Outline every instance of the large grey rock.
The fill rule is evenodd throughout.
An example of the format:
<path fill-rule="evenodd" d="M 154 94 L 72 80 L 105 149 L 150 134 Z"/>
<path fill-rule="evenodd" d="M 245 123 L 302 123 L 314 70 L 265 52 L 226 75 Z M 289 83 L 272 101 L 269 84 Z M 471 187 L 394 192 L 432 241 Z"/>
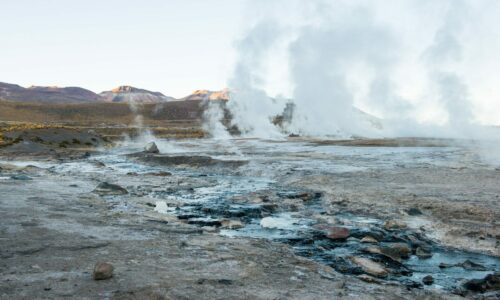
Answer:
<path fill-rule="evenodd" d="M 114 266 L 109 263 L 103 262 L 97 262 L 94 268 L 93 275 L 94 280 L 103 280 L 111 278 L 113 275 Z"/>
<path fill-rule="evenodd" d="M 387 269 L 382 265 L 367 258 L 359 257 L 352 257 L 351 259 L 353 263 L 359 266 L 366 273 L 373 276 L 380 277 L 385 277 L 389 274 L 388 273 Z"/>
<path fill-rule="evenodd" d="M 120 186 L 115 184 L 111 184 L 106 182 L 101 182 L 94 190 L 94 192 L 102 196 L 107 195 L 123 195 L 128 194 L 128 191 L 124 188 Z"/>
<path fill-rule="evenodd" d="M 144 152 L 148 153 L 157 154 L 160 152 L 157 146 L 154 142 L 149 142 L 145 147 Z"/>

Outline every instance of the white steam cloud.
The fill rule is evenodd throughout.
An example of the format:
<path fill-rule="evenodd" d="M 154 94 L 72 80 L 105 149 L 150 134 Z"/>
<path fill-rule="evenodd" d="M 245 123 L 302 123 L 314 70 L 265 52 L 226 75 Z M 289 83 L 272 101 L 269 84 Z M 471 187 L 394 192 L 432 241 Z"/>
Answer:
<path fill-rule="evenodd" d="M 500 46 L 500 2 L 492 0 L 437 0 L 375 1 L 363 0 L 309 1 L 249 1 L 249 13 L 256 10 L 256 22 L 237 44 L 239 59 L 228 85 L 232 93 L 228 106 L 233 116 L 233 123 L 247 136 L 276 137 L 291 133 L 314 136 L 333 136 L 340 137 L 363 136 L 367 137 L 420 136 L 448 137 L 488 140 L 489 149 L 498 138 L 498 131 L 482 125 L 500 125 L 500 75 L 498 75 Z M 290 119 L 279 127 L 272 124 L 272 117 L 282 113 L 288 100 L 295 104 Z M 268 90 L 282 96 L 269 97 Z"/>

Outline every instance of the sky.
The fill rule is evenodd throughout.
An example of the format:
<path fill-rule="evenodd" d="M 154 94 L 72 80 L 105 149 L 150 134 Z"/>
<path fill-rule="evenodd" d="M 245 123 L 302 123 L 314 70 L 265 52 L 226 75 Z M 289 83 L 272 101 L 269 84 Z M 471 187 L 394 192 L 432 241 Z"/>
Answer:
<path fill-rule="evenodd" d="M 221 89 L 225 87 L 235 59 L 234 41 L 240 32 L 241 18 L 244 6 L 241 0 L 213 0 L 207 1 L 185 0 L 180 1 L 166 0 L 131 1 L 99 0 L 20 0 L 10 1 L 2 0 L 0 7 L 0 82 L 16 83 L 23 86 L 38 85 L 61 86 L 81 86 L 96 92 L 108 90 L 120 85 L 130 85 L 164 93 L 169 96 L 182 97 L 197 89 Z"/>
<path fill-rule="evenodd" d="M 396 114 L 404 118 L 403 113 L 411 114 L 420 122 L 445 122 L 449 111 L 456 111 L 460 105 L 469 109 L 475 123 L 500 125 L 500 19 L 500 1 L 494 0 L 236 0 L 0 0 L 0 82 L 15 83 L 24 86 L 80 86 L 98 93 L 122 85 L 131 85 L 180 98 L 197 89 L 219 90 L 232 85 L 262 89 L 271 96 L 298 97 L 293 93 L 310 89 L 315 98 L 330 100 L 334 86 L 346 88 L 349 103 L 351 99 L 358 108 L 382 118 Z M 334 108 L 339 99 L 316 103 L 307 96 L 303 106 L 315 106 L 320 111 Z M 316 56 L 315 66 L 301 65 L 308 60 L 308 52 Z M 376 94 L 369 88 L 378 75 L 380 88 Z M 307 69 L 307 73 L 295 72 L 298 66 Z M 458 90 L 463 97 L 453 98 Z M 260 28 L 261 32 L 256 34 L 252 28 Z M 457 99 L 465 103 L 458 105 Z"/>

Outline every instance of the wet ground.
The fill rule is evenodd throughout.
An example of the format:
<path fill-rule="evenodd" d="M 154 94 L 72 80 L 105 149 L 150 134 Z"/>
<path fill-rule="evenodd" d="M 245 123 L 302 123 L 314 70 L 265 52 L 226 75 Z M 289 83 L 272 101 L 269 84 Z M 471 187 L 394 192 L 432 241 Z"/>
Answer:
<path fill-rule="evenodd" d="M 481 278 L 500 271 L 499 222 L 500 172 L 493 166 L 484 163 L 467 147 L 439 145 L 413 147 L 336 145 L 304 140 L 270 141 L 249 139 L 229 140 L 157 141 L 161 154 L 142 153 L 143 143 L 131 143 L 93 154 L 89 158 L 56 161 L 38 159 L 34 161 L 6 158 L 1 163 L 0 179 L 2 244 L 2 280 L 0 294 L 6 298 L 18 295 L 54 298 L 80 295 L 91 298 L 151 298 L 182 299 L 201 298 L 280 299 L 358 298 L 477 297 L 498 293 L 498 285 L 472 292 L 463 286 L 468 280 Z M 108 260 L 117 266 L 116 274 L 108 285 L 99 285 L 88 278 L 93 264 L 99 260 Z M 114 184 L 126 190 L 110 186 L 94 189 L 104 182 Z M 281 282 L 287 289 L 281 288 L 272 282 Z"/>

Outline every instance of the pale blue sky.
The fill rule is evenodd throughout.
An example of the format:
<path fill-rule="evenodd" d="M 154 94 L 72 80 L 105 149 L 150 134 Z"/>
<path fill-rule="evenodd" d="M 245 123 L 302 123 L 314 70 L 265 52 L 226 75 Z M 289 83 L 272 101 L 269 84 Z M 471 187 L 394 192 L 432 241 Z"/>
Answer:
<path fill-rule="evenodd" d="M 33 85 L 82 86 L 98 92 L 125 84 L 162 92 L 168 95 L 181 97 L 196 89 L 222 89 L 231 73 L 235 57 L 233 42 L 241 32 L 244 5 L 242 0 L 177 0 L 120 1 L 110 0 L 18 0 L 12 1 L 2 0 L 0 7 L 0 81 L 19 84 L 25 86 Z"/>

